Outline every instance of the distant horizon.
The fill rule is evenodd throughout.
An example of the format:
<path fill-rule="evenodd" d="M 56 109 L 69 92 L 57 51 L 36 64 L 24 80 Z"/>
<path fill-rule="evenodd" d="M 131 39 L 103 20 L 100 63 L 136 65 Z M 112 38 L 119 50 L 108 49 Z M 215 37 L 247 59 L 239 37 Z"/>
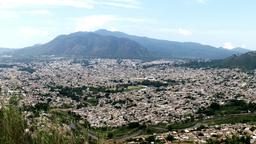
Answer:
<path fill-rule="evenodd" d="M 78 31 L 94 31 L 100 29 L 105 29 L 113 31 L 119 31 L 130 34 L 140 36 L 144 36 L 158 39 L 183 42 L 193 42 L 210 45 L 216 47 L 223 47 L 227 49 L 231 49 L 236 47 L 240 47 L 253 50 L 256 50 L 256 43 L 254 39 L 256 36 L 256 20 L 254 19 L 256 11 L 255 9 L 256 1 L 250 1 L 238 0 L 234 1 L 228 0 L 163 0 L 156 1 L 140 0 L 47 0 L 42 1 L 28 0 L 0 0 L 0 39 L 0 47 L 13 48 L 21 48 L 40 43 L 43 44 L 62 34 L 67 34 Z"/>
<path fill-rule="evenodd" d="M 66 34 L 61 34 L 54 37 L 50 40 L 44 43 L 37 43 L 30 45 L 22 47 L 17 47 L 13 48 L 9 47 L 4 47 L 0 46 L 0 49 L 20 49 L 33 46 L 38 45 L 42 45 L 48 42 L 49 42 L 55 38 L 61 35 L 68 35 L 73 33 L 82 32 L 95 32 L 100 30 L 104 30 L 112 32 L 119 32 L 134 36 L 144 37 L 160 40 L 168 41 L 172 41 L 174 40 L 163 39 L 151 37 L 143 35 L 136 35 L 128 33 L 122 32 L 123 31 L 110 30 L 102 28 L 92 31 L 79 31 L 73 32 Z M 237 47 L 229 48 L 225 48 L 221 46 L 219 46 L 219 47 L 208 44 L 200 43 L 201 42 L 185 41 L 176 41 L 174 42 L 189 43 L 199 43 L 197 44 L 212 46 L 218 48 L 222 48 L 231 50 L 233 49 L 240 48 L 249 50 L 253 50 L 252 49 L 248 49 L 243 47 Z"/>

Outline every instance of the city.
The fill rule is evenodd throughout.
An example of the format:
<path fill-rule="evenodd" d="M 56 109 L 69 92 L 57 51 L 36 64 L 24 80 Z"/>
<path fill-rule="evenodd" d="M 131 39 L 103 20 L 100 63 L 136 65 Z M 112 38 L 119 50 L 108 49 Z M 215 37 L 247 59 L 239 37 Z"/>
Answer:
<path fill-rule="evenodd" d="M 157 60 L 148 62 L 140 60 L 124 59 L 80 59 L 52 58 L 51 60 L 45 61 L 36 60 L 30 63 L 12 62 L 1 64 L 1 70 L 0 74 L 1 84 L 1 100 L 7 102 L 15 95 L 19 100 L 18 107 L 35 107 L 39 104 L 43 104 L 47 105 L 47 110 L 43 108 L 39 110 L 38 116 L 32 110 L 24 112 L 26 118 L 32 123 L 36 121 L 38 126 L 52 125 L 49 122 L 52 116 L 51 111 L 55 110 L 68 112 L 80 117 L 80 122 L 84 123 L 87 121 L 89 126 L 93 128 L 114 127 L 126 126 L 130 123 L 137 123 L 147 125 L 155 125 L 176 123 L 200 119 L 199 108 L 206 108 L 215 103 L 222 105 L 233 99 L 255 103 L 255 84 L 256 78 L 254 73 L 250 73 L 237 69 L 224 69 L 204 68 L 196 69 L 179 66 L 179 64 L 185 63 L 185 61 L 179 60 Z M 199 137 L 195 134 L 200 132 L 196 129 L 204 124 L 197 123 L 193 128 L 185 129 L 185 133 L 178 133 L 174 131 L 170 131 L 178 140 L 185 141 L 205 141 L 212 135 L 217 133 L 223 136 L 228 133 L 222 132 L 226 129 L 250 128 L 255 126 L 245 124 L 231 125 L 217 125 L 206 127 L 202 132 L 205 136 Z M 212 117 L 205 115 L 203 119 L 206 120 Z M 233 134 L 231 130 L 226 130 Z M 253 136 L 256 132 L 251 132 Z M 191 134 L 190 131 L 196 131 Z"/>
<path fill-rule="evenodd" d="M 0 144 L 256 144 L 256 27 L 255 10 L 256 1 L 234 0 L 87 0 L 0 0 Z"/>

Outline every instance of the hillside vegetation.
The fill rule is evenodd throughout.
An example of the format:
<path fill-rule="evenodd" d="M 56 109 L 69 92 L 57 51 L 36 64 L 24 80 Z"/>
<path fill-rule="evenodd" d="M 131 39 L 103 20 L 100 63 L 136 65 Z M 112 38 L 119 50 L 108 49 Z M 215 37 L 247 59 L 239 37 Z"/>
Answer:
<path fill-rule="evenodd" d="M 248 71 L 256 69 L 256 52 L 250 52 L 240 55 L 234 55 L 225 59 L 221 60 L 216 60 L 204 62 L 198 61 L 192 61 L 188 63 L 180 65 L 182 66 L 194 68 L 238 68 L 243 70 Z"/>

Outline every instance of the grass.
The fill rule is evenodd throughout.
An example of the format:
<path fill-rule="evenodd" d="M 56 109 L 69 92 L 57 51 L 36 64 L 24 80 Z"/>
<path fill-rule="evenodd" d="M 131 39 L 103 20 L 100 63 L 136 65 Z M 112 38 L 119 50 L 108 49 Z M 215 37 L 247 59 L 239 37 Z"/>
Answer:
<path fill-rule="evenodd" d="M 247 114 L 238 114 L 232 115 L 220 116 L 205 120 L 202 122 L 210 125 L 230 124 L 245 123 L 256 123 L 256 114 L 253 114 L 249 113 Z"/>
<path fill-rule="evenodd" d="M 202 114 L 210 116 L 224 115 L 233 114 L 247 113 L 249 111 L 253 112 L 256 111 L 256 104 L 254 103 L 246 103 L 245 101 L 241 100 L 230 100 L 225 103 L 227 104 L 221 105 L 217 103 L 213 103 L 208 107 L 204 108 L 206 107 L 199 108 L 198 112 L 196 113 L 201 114 Z"/>
<path fill-rule="evenodd" d="M 168 130 L 177 130 L 189 128 L 195 126 L 198 122 L 199 124 L 200 120 L 198 121 L 190 121 L 186 122 L 174 123 L 167 126 Z"/>
<path fill-rule="evenodd" d="M 24 132 L 26 128 L 26 122 L 23 118 L 19 110 L 18 110 L 11 106 L 7 107 L 5 107 L 1 109 L 0 114 L 0 129 L 1 127 L 0 136 L 0 143 L 9 144 L 16 144 L 21 143 L 19 144 L 24 144 L 30 141 L 31 139 L 31 137 L 25 133 Z"/>
<path fill-rule="evenodd" d="M 98 104 L 98 99 L 95 97 L 89 97 L 86 102 L 90 105 L 93 106 L 97 106 Z"/>
<path fill-rule="evenodd" d="M 0 143 L 3 144 L 80 144 L 88 142 L 91 143 L 99 143 L 93 139 L 88 139 L 88 132 L 87 127 L 83 125 L 79 125 L 78 120 L 76 117 L 66 112 L 59 111 L 55 110 L 53 111 L 49 111 L 52 115 L 52 120 L 48 123 L 51 123 L 51 127 L 45 129 L 44 127 L 39 127 L 31 125 L 27 125 L 27 122 L 22 114 L 20 109 L 13 105 L 8 105 L 0 108 Z M 63 131 L 61 125 L 64 124 L 69 124 L 73 123 L 76 128 L 69 131 Z"/>
<path fill-rule="evenodd" d="M 132 91 L 137 91 L 142 89 L 146 87 L 141 85 L 133 86 L 132 85 L 130 86 L 124 87 L 123 90 L 122 90 L 119 92 L 125 91 L 123 92 Z M 106 89 L 113 92 L 118 91 L 118 88 L 117 87 Z"/>
<path fill-rule="evenodd" d="M 127 90 L 130 91 L 140 90 L 146 87 L 142 86 L 138 85 L 139 86 L 129 86 L 128 85 Z"/>

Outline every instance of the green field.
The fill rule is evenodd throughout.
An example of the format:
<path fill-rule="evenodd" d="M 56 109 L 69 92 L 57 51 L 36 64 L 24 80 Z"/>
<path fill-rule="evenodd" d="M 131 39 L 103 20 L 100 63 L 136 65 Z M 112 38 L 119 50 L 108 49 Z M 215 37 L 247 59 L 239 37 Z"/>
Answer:
<path fill-rule="evenodd" d="M 127 90 L 131 91 L 136 90 L 140 90 L 146 87 L 144 86 L 129 86 L 128 85 Z"/>

